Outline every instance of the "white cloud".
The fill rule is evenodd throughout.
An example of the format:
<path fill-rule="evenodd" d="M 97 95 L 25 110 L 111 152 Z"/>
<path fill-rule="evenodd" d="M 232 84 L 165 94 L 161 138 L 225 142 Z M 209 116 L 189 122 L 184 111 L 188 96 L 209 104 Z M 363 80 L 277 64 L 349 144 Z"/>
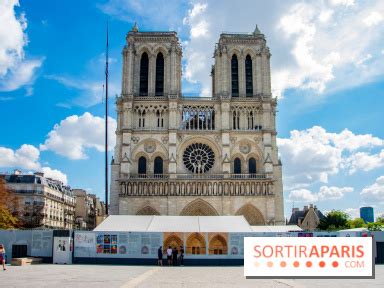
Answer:
<path fill-rule="evenodd" d="M 333 133 L 327 132 L 324 128 L 317 126 L 312 127 L 312 128 L 300 131 L 296 130 L 291 131 L 290 138 L 278 138 L 277 142 L 284 166 L 284 178 L 286 185 L 292 189 L 296 187 L 301 187 L 317 182 L 327 183 L 330 175 L 334 175 L 342 170 L 352 174 L 358 170 L 368 171 L 383 166 L 384 151 L 377 154 L 371 152 L 372 149 L 384 146 L 383 140 L 369 134 L 357 135 L 346 129 L 339 133 Z"/>
<path fill-rule="evenodd" d="M 348 214 L 349 214 L 352 219 L 356 218 L 360 218 L 360 209 L 358 208 L 348 208 L 343 211 Z"/>
<path fill-rule="evenodd" d="M 384 202 L 384 176 L 381 176 L 376 179 L 375 183 L 371 185 L 364 188 L 360 194 L 362 196 L 363 200 L 367 202 L 368 203 L 376 203 L 383 204 Z"/>
<path fill-rule="evenodd" d="M 67 177 L 64 173 L 56 169 L 53 169 L 49 167 L 42 167 L 39 161 L 40 155 L 40 151 L 35 146 L 27 144 L 23 144 L 20 148 L 14 151 L 13 149 L 2 147 L 0 147 L 0 168 L 10 168 L 19 169 L 32 170 L 36 172 L 40 171 L 44 172 L 45 176 L 62 181 L 65 185 L 68 182 Z"/>
<path fill-rule="evenodd" d="M 32 145 L 24 144 L 20 148 L 15 151 L 11 149 L 3 147 L 0 147 L 0 167 L 18 167 L 24 169 L 31 169 L 35 170 L 40 168 L 39 159 L 40 153 L 38 149 Z"/>
<path fill-rule="evenodd" d="M 384 21 L 384 16 L 383 14 L 376 11 L 373 11 L 363 20 L 364 24 L 369 27 L 378 25 L 379 24 Z"/>
<path fill-rule="evenodd" d="M 79 159 L 87 159 L 86 150 L 92 148 L 93 148 L 100 152 L 104 151 L 104 146 L 105 120 L 102 118 L 86 112 L 82 116 L 74 115 L 70 116 L 60 122 L 60 124 L 56 124 L 53 130 L 49 133 L 47 138 L 44 143 L 39 146 L 42 151 L 49 150 L 53 151 L 58 154 L 74 160 Z M 109 133 L 108 137 L 110 150 L 112 150 L 115 144 L 115 140 L 116 120 L 109 117 L 109 124 L 108 128 Z"/>
<path fill-rule="evenodd" d="M 0 1 L 0 91 L 13 91 L 25 85 L 31 84 L 34 80 L 34 74 L 36 69 L 40 67 L 44 59 L 39 59 L 29 60 L 25 59 L 25 54 L 24 50 L 28 43 L 28 38 L 25 32 L 27 28 L 27 20 L 24 13 L 16 16 L 15 7 L 19 5 L 19 1 L 15 0 Z"/>
<path fill-rule="evenodd" d="M 292 190 L 287 198 L 291 201 L 304 202 L 313 202 L 331 200 L 335 200 L 343 198 L 346 193 L 351 193 L 354 189 L 351 187 L 321 186 L 318 193 L 314 193 L 307 189 L 300 189 Z"/>
<path fill-rule="evenodd" d="M 53 169 L 49 167 L 42 167 L 41 170 L 44 174 L 45 177 L 50 178 L 61 181 L 64 185 L 67 185 L 68 183 L 67 175 L 56 169 Z"/>

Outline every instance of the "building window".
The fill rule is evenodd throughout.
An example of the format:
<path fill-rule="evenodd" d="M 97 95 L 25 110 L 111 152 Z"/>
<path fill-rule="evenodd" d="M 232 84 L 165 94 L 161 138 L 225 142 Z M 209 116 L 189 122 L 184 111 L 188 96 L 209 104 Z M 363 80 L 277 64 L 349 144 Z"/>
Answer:
<path fill-rule="evenodd" d="M 145 111 L 141 112 L 138 113 L 140 113 L 139 118 L 139 128 L 144 128 L 145 126 L 145 113 L 146 115 Z"/>
<path fill-rule="evenodd" d="M 163 96 L 164 90 L 164 58 L 162 52 L 158 53 L 156 60 L 156 76 L 155 91 L 155 95 L 158 96 Z"/>
<path fill-rule="evenodd" d="M 235 54 L 232 56 L 231 63 L 231 73 L 232 91 L 232 97 L 238 97 L 239 95 L 239 83 L 238 78 L 239 80 L 238 73 L 238 60 L 236 55 Z"/>
<path fill-rule="evenodd" d="M 146 173 L 147 167 L 147 159 L 143 156 L 142 155 L 139 159 L 138 164 L 138 173 L 141 174 L 146 174 L 147 172 Z"/>
<path fill-rule="evenodd" d="M 154 174 L 163 174 L 163 159 L 159 156 L 155 158 L 154 163 Z"/>
<path fill-rule="evenodd" d="M 141 57 L 140 66 L 140 96 L 147 96 L 148 94 L 148 79 L 149 65 L 149 61 L 148 54 L 145 52 L 144 52 Z"/>
<path fill-rule="evenodd" d="M 157 127 L 162 128 L 160 127 L 164 127 L 164 121 L 162 113 L 159 111 L 156 112 L 157 122 Z"/>
<path fill-rule="evenodd" d="M 233 111 L 233 129 L 236 130 L 240 128 L 240 112 L 238 111 Z"/>
<path fill-rule="evenodd" d="M 248 114 L 248 129 L 252 130 L 255 129 L 254 124 L 254 114 L 251 110 Z"/>
<path fill-rule="evenodd" d="M 246 91 L 246 96 L 248 97 L 252 97 L 253 95 L 253 89 L 252 70 L 252 60 L 249 54 L 246 56 L 245 65 L 245 71 Z"/>
<path fill-rule="evenodd" d="M 241 174 L 241 160 L 239 158 L 235 158 L 234 161 L 234 174 Z"/>
<path fill-rule="evenodd" d="M 183 154 L 183 161 L 186 168 L 190 171 L 198 174 L 207 172 L 214 166 L 215 158 L 215 154 L 211 148 L 207 145 L 202 143 L 195 143 L 188 146 L 185 150 Z"/>
<path fill-rule="evenodd" d="M 249 175 L 250 174 L 256 174 L 256 160 L 254 158 L 250 158 L 248 162 Z"/>

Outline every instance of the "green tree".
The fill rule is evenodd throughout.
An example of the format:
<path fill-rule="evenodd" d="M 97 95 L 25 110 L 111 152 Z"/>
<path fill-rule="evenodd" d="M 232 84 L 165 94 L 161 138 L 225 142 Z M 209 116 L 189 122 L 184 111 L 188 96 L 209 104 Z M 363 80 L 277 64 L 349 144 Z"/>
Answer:
<path fill-rule="evenodd" d="M 361 218 L 354 218 L 356 219 L 349 220 L 348 223 L 349 228 L 361 228 L 366 226 L 364 220 Z"/>
<path fill-rule="evenodd" d="M 328 231 L 333 231 L 338 230 L 345 229 L 349 228 L 348 222 L 350 218 L 350 216 L 346 213 L 342 211 L 336 210 L 332 210 L 326 214 L 325 218 L 321 219 L 319 225 L 318 224 L 318 229 Z"/>

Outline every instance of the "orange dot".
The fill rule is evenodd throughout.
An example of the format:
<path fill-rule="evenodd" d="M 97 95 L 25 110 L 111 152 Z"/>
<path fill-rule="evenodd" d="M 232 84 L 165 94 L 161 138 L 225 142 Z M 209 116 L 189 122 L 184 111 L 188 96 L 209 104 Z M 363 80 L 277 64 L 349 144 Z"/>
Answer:
<path fill-rule="evenodd" d="M 286 262 L 285 261 L 281 261 L 280 264 L 281 267 L 286 267 Z"/>
<path fill-rule="evenodd" d="M 301 266 L 300 265 L 299 261 L 294 261 L 293 266 L 297 268 L 297 267 Z"/>
<path fill-rule="evenodd" d="M 338 267 L 338 265 L 339 265 L 337 261 L 334 261 L 333 260 L 332 265 L 334 268 Z"/>
<path fill-rule="evenodd" d="M 258 262 L 254 262 L 254 266 L 257 267 L 261 266 L 260 265 L 260 263 Z"/>
<path fill-rule="evenodd" d="M 307 261 L 306 264 L 307 267 L 312 267 L 312 262 L 311 261 Z"/>
<path fill-rule="evenodd" d="M 272 261 L 268 261 L 267 264 L 268 267 L 273 267 L 273 262 Z"/>
<path fill-rule="evenodd" d="M 325 267 L 325 262 L 324 261 L 320 261 L 319 264 L 319 265 L 321 268 Z"/>

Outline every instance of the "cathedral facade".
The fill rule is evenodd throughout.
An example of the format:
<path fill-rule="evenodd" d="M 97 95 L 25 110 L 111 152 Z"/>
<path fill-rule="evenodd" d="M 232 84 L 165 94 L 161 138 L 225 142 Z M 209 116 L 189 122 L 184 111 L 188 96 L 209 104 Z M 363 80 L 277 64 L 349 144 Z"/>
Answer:
<path fill-rule="evenodd" d="M 214 51 L 215 62 L 212 68 L 212 97 L 183 97 L 181 84 L 182 72 L 182 50 L 176 32 L 140 32 L 135 25 L 126 37 L 127 43 L 123 50 L 122 92 L 116 101 L 117 115 L 116 145 L 112 169 L 110 204 L 111 214 L 150 215 L 243 215 L 251 225 L 284 224 L 282 173 L 276 142 L 276 99 L 271 95 L 270 52 L 264 36 L 257 27 L 253 33 L 245 34 L 222 33 Z"/>

